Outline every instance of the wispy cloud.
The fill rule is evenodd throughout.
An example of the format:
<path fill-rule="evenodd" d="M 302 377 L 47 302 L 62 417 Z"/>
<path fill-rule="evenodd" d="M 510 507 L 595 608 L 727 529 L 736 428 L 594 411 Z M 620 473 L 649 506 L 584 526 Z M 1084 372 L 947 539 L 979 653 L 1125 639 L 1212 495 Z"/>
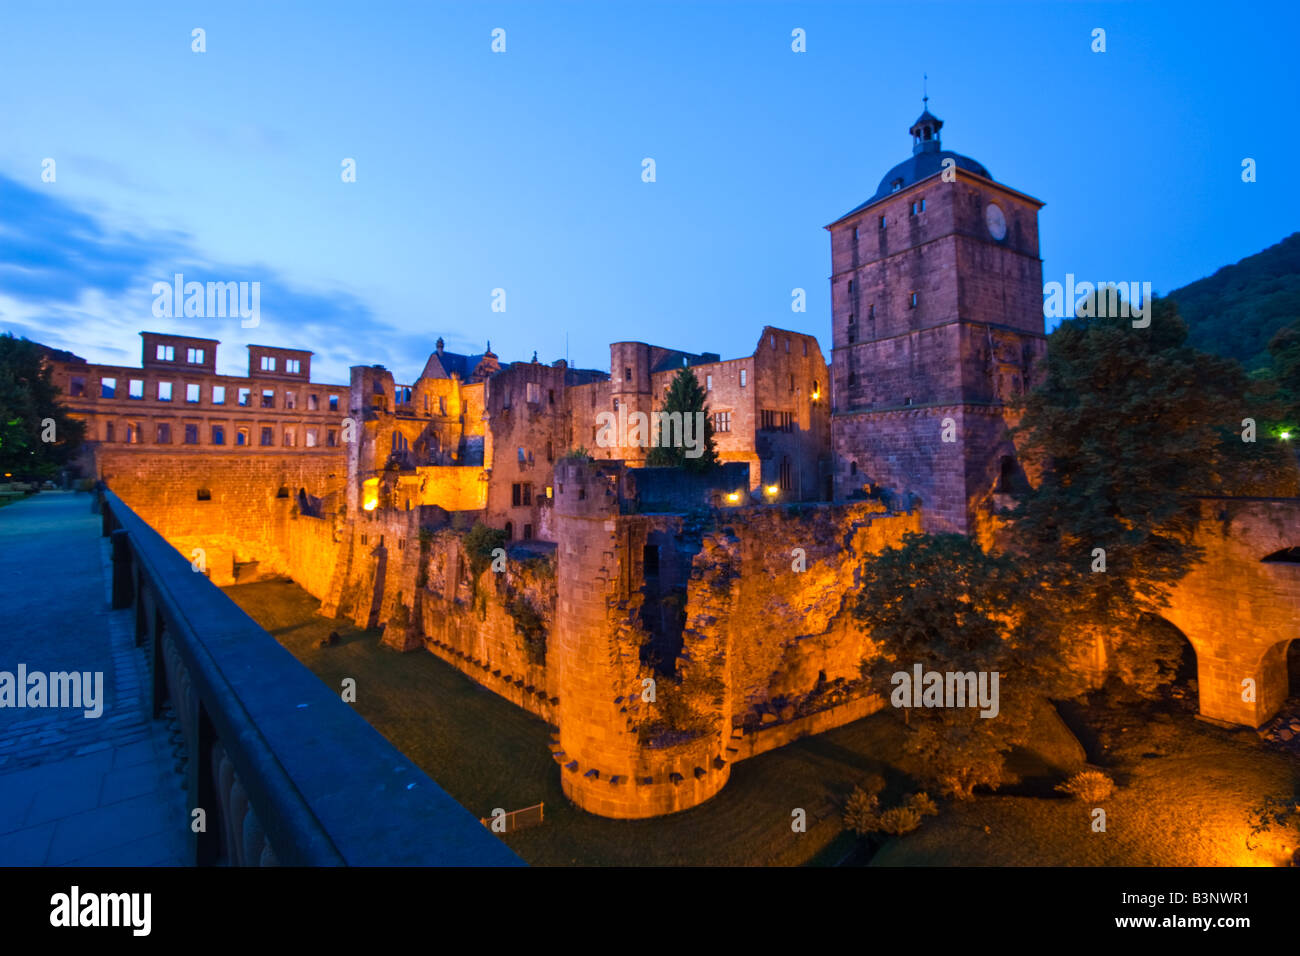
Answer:
<path fill-rule="evenodd" d="M 217 262 L 204 255 L 189 234 L 177 231 L 108 228 L 97 214 L 82 209 L 52 193 L 28 187 L 0 174 L 0 328 L 101 362 L 135 364 L 139 357 L 138 332 L 145 330 L 190 334 L 222 340 L 221 371 L 240 372 L 244 357 L 241 346 L 249 342 L 313 349 L 313 378 L 346 383 L 349 365 L 383 363 L 401 374 L 411 367 L 420 368 L 430 343 L 379 320 L 367 305 L 347 290 L 303 289 L 270 265 Z M 154 317 L 152 285 L 170 281 L 179 272 L 190 282 L 260 282 L 261 317 L 257 328 L 242 329 L 239 318 Z"/>

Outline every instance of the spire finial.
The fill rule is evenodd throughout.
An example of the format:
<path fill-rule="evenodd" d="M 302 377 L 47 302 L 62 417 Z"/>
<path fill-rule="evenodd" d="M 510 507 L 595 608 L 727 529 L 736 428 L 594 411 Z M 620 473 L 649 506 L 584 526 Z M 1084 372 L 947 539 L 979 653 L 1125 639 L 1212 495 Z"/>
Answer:
<path fill-rule="evenodd" d="M 923 74 L 923 108 L 928 110 L 928 74 Z"/>

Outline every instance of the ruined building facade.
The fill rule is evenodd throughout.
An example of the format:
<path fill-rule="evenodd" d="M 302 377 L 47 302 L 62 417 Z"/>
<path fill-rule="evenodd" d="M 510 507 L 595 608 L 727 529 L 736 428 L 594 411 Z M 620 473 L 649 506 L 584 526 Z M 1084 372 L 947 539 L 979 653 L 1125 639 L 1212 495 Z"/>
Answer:
<path fill-rule="evenodd" d="M 533 360 L 503 364 L 491 350 L 462 356 L 438 344 L 411 385 L 381 366 L 355 366 L 345 387 L 310 382 L 308 352 L 251 345 L 248 377 L 216 376 L 214 341 L 145 333 L 141 370 L 51 358 L 71 410 L 89 422 L 89 468 L 220 584 L 268 574 L 287 574 L 321 601 L 323 611 L 381 630 L 390 647 L 433 653 L 487 688 L 554 725 L 552 750 L 568 798 L 594 814 L 635 819 L 687 809 L 719 792 L 740 760 L 870 714 L 884 705 L 861 668 L 876 652 L 853 615 L 861 563 L 918 530 L 973 533 L 1025 480 L 1007 433 L 1011 401 L 1032 387 L 1044 346 L 1036 200 L 996 182 L 979 162 L 939 148 L 940 121 L 925 111 L 912 128 L 913 156 L 886 174 L 873 197 L 831 225 L 833 358 L 829 365 L 812 335 L 766 326 L 751 354 L 733 359 L 633 342 L 612 343 L 608 372 Z M 1202 710 L 1207 716 L 1256 725 L 1271 716 L 1283 694 L 1288 617 L 1269 596 L 1298 600 L 1291 553 L 1300 512 L 1286 502 L 1217 504 L 1199 531 L 1218 564 L 1184 581 L 1170 615 L 1197 649 Z M 705 389 L 722 467 L 705 476 L 645 466 L 648 448 L 600 441 L 601 417 L 654 413 L 682 367 Z M 1245 707 L 1239 697 L 1245 676 L 1264 690 Z M 1251 592 L 1252 620 L 1233 595 Z M 485 546 L 478 524 L 499 532 Z"/>

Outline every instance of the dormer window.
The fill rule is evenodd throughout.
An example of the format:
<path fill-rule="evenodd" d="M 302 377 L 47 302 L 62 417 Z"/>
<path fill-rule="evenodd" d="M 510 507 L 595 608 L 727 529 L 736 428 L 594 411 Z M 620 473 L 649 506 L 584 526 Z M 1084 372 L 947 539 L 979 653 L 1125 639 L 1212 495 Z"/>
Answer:
<path fill-rule="evenodd" d="M 891 192 L 897 192 L 902 188 L 903 184 L 903 178 L 898 178 L 893 180 L 891 184 Z"/>

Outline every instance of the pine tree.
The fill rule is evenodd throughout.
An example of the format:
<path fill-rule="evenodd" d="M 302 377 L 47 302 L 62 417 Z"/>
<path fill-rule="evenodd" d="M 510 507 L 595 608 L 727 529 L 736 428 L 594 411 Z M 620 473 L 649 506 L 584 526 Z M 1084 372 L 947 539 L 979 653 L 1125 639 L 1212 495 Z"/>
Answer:
<path fill-rule="evenodd" d="M 680 413 L 683 423 L 690 422 L 692 442 L 702 442 L 703 452 L 697 457 L 688 457 L 685 442 L 665 444 L 670 438 L 667 429 L 661 429 L 659 438 L 660 444 L 652 448 L 647 456 L 647 465 L 654 467 L 680 467 L 690 472 L 701 473 L 717 467 L 719 463 L 716 451 L 712 422 L 706 406 L 706 394 L 691 370 L 683 366 L 675 375 L 660 411 L 670 413 Z M 702 437 L 696 427 L 697 420 L 703 420 Z M 703 419 L 695 418 L 698 412 Z"/>

